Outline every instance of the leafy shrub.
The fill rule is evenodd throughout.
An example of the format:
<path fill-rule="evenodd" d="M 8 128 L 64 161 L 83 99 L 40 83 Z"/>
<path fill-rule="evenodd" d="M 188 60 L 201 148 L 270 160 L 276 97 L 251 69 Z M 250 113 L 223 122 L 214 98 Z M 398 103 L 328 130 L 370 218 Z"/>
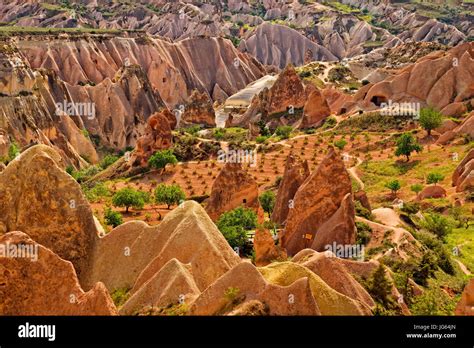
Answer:
<path fill-rule="evenodd" d="M 233 210 L 226 212 L 220 216 L 216 224 L 218 228 L 224 236 L 232 248 L 239 248 L 239 250 L 250 252 L 249 243 L 247 235 L 247 231 L 255 229 L 257 225 L 257 215 L 253 210 L 242 207 L 240 207 Z"/>
<path fill-rule="evenodd" d="M 104 212 L 104 219 L 106 224 L 115 228 L 116 227 L 122 224 L 123 224 L 123 220 L 122 215 L 118 212 L 114 211 L 109 207 L 107 207 Z"/>
<path fill-rule="evenodd" d="M 273 211 L 276 199 L 275 194 L 273 191 L 265 191 L 260 195 L 259 200 L 263 210 L 269 214 L 271 214 Z"/>
<path fill-rule="evenodd" d="M 431 131 L 436 128 L 442 125 L 443 115 L 438 111 L 432 108 L 423 108 L 420 112 L 419 122 L 424 129 L 428 132 L 428 135 L 431 135 Z"/>
<path fill-rule="evenodd" d="M 119 157 L 114 155 L 106 155 L 102 160 L 99 165 L 102 169 L 105 169 L 114 163 L 119 159 Z"/>
<path fill-rule="evenodd" d="M 420 152 L 422 151 L 422 147 L 418 143 L 414 137 L 409 133 L 403 133 L 397 140 L 397 147 L 395 153 L 396 156 L 406 156 L 407 162 L 410 160 L 410 156 L 412 152 L 417 151 L 415 152 Z"/>
<path fill-rule="evenodd" d="M 373 219 L 372 218 L 372 213 L 362 205 L 359 201 L 355 201 L 355 203 L 354 203 L 356 215 L 359 216 L 363 217 L 369 220 Z"/>
<path fill-rule="evenodd" d="M 136 209 L 142 209 L 149 198 L 147 194 L 143 192 L 126 187 L 118 191 L 112 198 L 112 204 L 117 207 L 125 207 L 127 213 L 131 206 Z"/>
<path fill-rule="evenodd" d="M 363 222 L 356 222 L 357 234 L 356 244 L 365 245 L 369 243 L 371 237 L 372 229 L 369 225 Z"/>
<path fill-rule="evenodd" d="M 184 192 L 179 185 L 173 185 L 159 184 L 155 190 L 155 203 L 162 203 L 167 204 L 168 209 L 170 209 L 170 206 L 175 204 L 176 205 L 181 203 L 181 201 L 184 201 L 186 197 Z"/>
<path fill-rule="evenodd" d="M 400 182 L 397 180 L 393 180 L 385 184 L 385 187 L 391 190 L 392 194 L 396 195 L 396 193 L 400 190 L 401 186 Z"/>
<path fill-rule="evenodd" d="M 444 176 L 441 174 L 436 172 L 432 172 L 428 174 L 427 179 L 427 183 L 430 184 L 436 184 L 441 181 L 444 180 Z"/>
<path fill-rule="evenodd" d="M 173 153 L 173 151 L 169 149 L 165 150 L 164 150 L 156 152 L 150 157 L 148 161 L 148 165 L 153 168 L 159 169 L 163 171 L 166 169 L 166 165 L 169 164 L 173 164 L 173 165 L 177 163 L 177 159 Z"/>
<path fill-rule="evenodd" d="M 421 227 L 434 234 L 442 240 L 446 235 L 452 231 L 452 227 L 450 221 L 442 215 L 435 213 L 429 213 L 425 215 L 424 221 L 423 219 L 420 222 Z"/>
<path fill-rule="evenodd" d="M 293 130 L 294 129 L 290 126 L 279 126 L 274 133 L 282 139 L 287 139 L 289 138 L 291 133 Z"/>

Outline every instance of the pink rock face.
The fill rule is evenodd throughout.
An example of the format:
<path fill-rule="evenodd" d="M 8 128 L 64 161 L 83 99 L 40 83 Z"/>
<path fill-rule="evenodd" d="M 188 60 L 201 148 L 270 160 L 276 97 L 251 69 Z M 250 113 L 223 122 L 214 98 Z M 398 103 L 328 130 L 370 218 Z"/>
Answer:
<path fill-rule="evenodd" d="M 423 189 L 420 193 L 418 197 L 421 200 L 429 198 L 441 198 L 446 197 L 446 191 L 443 187 L 436 185 L 431 185 L 433 186 L 428 186 Z"/>
<path fill-rule="evenodd" d="M 152 155 L 157 151 L 167 149 L 172 146 L 172 134 L 169 119 L 174 118 L 173 114 L 166 109 L 163 110 L 163 111 L 156 113 L 149 118 L 146 130 L 144 135 L 138 139 L 136 149 L 131 159 L 132 163 L 136 165 L 146 166 L 149 158 Z"/>
<path fill-rule="evenodd" d="M 89 292 L 84 292 L 81 288 L 73 266 L 70 262 L 64 260 L 47 248 L 35 242 L 22 232 L 11 232 L 0 236 L 0 246 L 6 246 L 10 249 L 24 247 L 22 255 L 28 257 L 17 257 L 21 254 L 9 257 L 0 257 L 0 296 L 2 300 L 0 304 L 0 315 L 117 315 L 115 306 L 106 288 L 102 283 L 97 283 Z"/>
<path fill-rule="evenodd" d="M 83 194 L 80 186 L 65 170 L 59 154 L 49 147 L 42 145 L 37 145 L 23 152 L 17 160 L 11 162 L 8 166 L 0 175 L 0 236 L 4 233 L 14 231 L 22 231 L 38 243 L 49 249 L 63 259 L 73 263 L 81 283 L 89 269 L 90 255 L 98 238 L 98 232 L 90 206 Z"/>
<path fill-rule="evenodd" d="M 275 245 L 275 242 L 271 234 L 268 230 L 264 229 L 258 229 L 255 234 L 254 239 L 255 261 L 256 266 L 265 266 L 273 262 L 281 260 L 285 260 L 287 256 L 285 251 L 279 247 Z"/>
<path fill-rule="evenodd" d="M 180 120 L 180 127 L 185 127 L 191 125 L 202 125 L 208 127 L 216 127 L 215 118 L 215 114 L 213 106 L 212 101 L 206 93 L 201 93 L 195 89 L 191 95 L 186 104 L 184 110 Z"/>
<path fill-rule="evenodd" d="M 402 69 L 396 74 L 370 87 L 367 93 L 362 95 L 365 101 L 379 105 L 390 100 L 394 102 L 405 101 L 414 101 L 456 114 L 461 106 L 458 102 L 464 102 L 474 97 L 474 91 L 472 87 L 474 80 L 474 73 L 472 69 L 474 62 L 474 43 L 465 43 L 445 52 L 435 52 L 420 59 L 414 64 Z"/>
<path fill-rule="evenodd" d="M 331 111 L 327 102 L 319 90 L 316 89 L 310 93 L 307 101 L 304 106 L 303 117 L 302 122 L 300 128 L 304 128 L 315 127 L 320 126 L 323 122 L 331 113 Z"/>
<path fill-rule="evenodd" d="M 471 279 L 470 281 L 464 290 L 460 301 L 457 306 L 455 310 L 455 314 L 457 315 L 470 316 L 474 316 L 474 279 Z"/>
<path fill-rule="evenodd" d="M 339 154 L 331 147 L 328 154 L 318 167 L 299 188 L 294 197 L 294 207 L 289 210 L 286 226 L 281 239 L 282 245 L 291 256 L 306 248 L 312 248 L 318 251 L 324 250 L 324 245 L 334 243 L 341 244 L 354 244 L 356 234 L 354 222 L 355 214 L 352 199 L 352 189 L 350 177 Z"/>
<path fill-rule="evenodd" d="M 243 169 L 241 163 L 226 163 L 224 167 L 217 177 L 213 184 L 210 197 L 207 202 L 206 211 L 213 221 L 216 221 L 222 213 L 232 210 L 241 206 L 255 210 L 258 215 L 262 216 L 262 210 L 258 198 L 258 187 L 257 183 L 249 173 Z"/>
<path fill-rule="evenodd" d="M 285 222 L 293 199 L 298 189 L 310 174 L 309 167 L 307 161 L 302 162 L 297 156 L 289 155 L 287 159 L 284 173 L 277 195 L 274 209 L 271 217 L 272 221 L 282 224 Z"/>

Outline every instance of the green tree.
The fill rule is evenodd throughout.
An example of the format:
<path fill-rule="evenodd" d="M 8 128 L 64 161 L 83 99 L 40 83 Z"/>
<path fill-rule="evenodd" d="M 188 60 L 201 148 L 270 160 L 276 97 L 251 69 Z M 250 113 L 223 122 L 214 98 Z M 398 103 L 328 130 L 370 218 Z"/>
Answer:
<path fill-rule="evenodd" d="M 106 155 L 102 160 L 99 165 L 102 169 L 105 169 L 114 163 L 119 159 L 119 157 L 114 155 Z"/>
<path fill-rule="evenodd" d="M 115 228 L 123 223 L 123 219 L 121 214 L 118 212 L 114 211 L 109 207 L 107 207 L 104 212 L 104 219 L 106 224 L 111 226 Z"/>
<path fill-rule="evenodd" d="M 421 125 L 428 133 L 428 135 L 431 135 L 431 131 L 436 128 L 442 125 L 443 115 L 438 111 L 432 108 L 424 108 L 420 110 L 420 114 L 419 121 Z"/>
<path fill-rule="evenodd" d="M 418 195 L 423 189 L 423 185 L 418 183 L 417 184 L 411 185 L 410 189 L 412 189 L 410 190 Z"/>
<path fill-rule="evenodd" d="M 278 136 L 283 139 L 287 139 L 289 138 L 291 133 L 293 130 L 294 129 L 290 126 L 280 126 L 276 128 L 275 134 Z"/>
<path fill-rule="evenodd" d="M 163 204 L 161 203 L 167 204 L 167 208 L 170 209 L 171 205 L 176 205 L 185 200 L 186 197 L 184 192 L 179 185 L 172 184 L 174 185 L 159 184 L 155 190 L 155 202 L 158 204 Z"/>
<path fill-rule="evenodd" d="M 273 211 L 276 199 L 275 194 L 273 191 L 265 191 L 260 195 L 259 200 L 262 207 L 264 211 L 268 213 L 270 215 Z"/>
<path fill-rule="evenodd" d="M 415 138 L 409 133 L 403 133 L 397 140 L 397 148 L 395 152 L 396 157 L 397 156 L 406 156 L 407 162 L 410 160 L 410 156 L 413 151 L 419 152 L 422 151 L 422 146 L 418 144 Z"/>
<path fill-rule="evenodd" d="M 239 248 L 239 250 L 245 250 L 249 244 L 247 235 L 247 231 L 255 229 L 257 225 L 257 215 L 253 210 L 242 207 L 235 208 L 236 209 L 223 213 L 219 218 L 216 224 L 218 228 L 224 236 L 229 244 L 233 248 Z"/>
<path fill-rule="evenodd" d="M 343 150 L 346 145 L 347 145 L 347 141 L 344 139 L 340 139 L 336 141 L 335 140 L 333 144 L 338 148 L 338 149 Z"/>
<path fill-rule="evenodd" d="M 432 172 L 428 174 L 427 179 L 427 183 L 430 184 L 435 184 L 435 185 L 439 182 L 443 180 L 444 180 L 444 176 L 441 174 L 436 172 Z"/>
<path fill-rule="evenodd" d="M 420 222 L 421 227 L 427 230 L 442 239 L 452 231 L 452 226 L 449 220 L 445 217 L 440 214 L 436 213 L 427 213 L 424 217 Z"/>
<path fill-rule="evenodd" d="M 369 292 L 375 301 L 380 304 L 387 307 L 393 304 L 393 299 L 391 298 L 392 282 L 387 278 L 386 273 L 385 266 L 381 263 L 376 269 L 371 276 L 368 281 L 368 288 Z"/>
<path fill-rule="evenodd" d="M 392 194 L 396 196 L 398 191 L 400 190 L 401 186 L 400 182 L 398 180 L 394 180 L 385 184 L 385 188 L 386 187 L 391 190 Z"/>
<path fill-rule="evenodd" d="M 8 157 L 9 161 L 11 161 L 17 157 L 20 153 L 20 150 L 18 146 L 15 142 L 12 142 L 9 147 L 8 152 Z"/>
<path fill-rule="evenodd" d="M 164 172 L 167 164 L 175 164 L 178 162 L 177 159 L 173 153 L 173 151 L 169 149 L 165 150 L 164 150 L 156 152 L 150 157 L 148 161 L 148 165 L 153 168 L 155 168 L 161 170 Z"/>
<path fill-rule="evenodd" d="M 130 207 L 137 209 L 142 209 L 149 198 L 146 193 L 126 187 L 116 192 L 112 198 L 112 204 L 117 207 L 125 207 L 127 214 Z"/>

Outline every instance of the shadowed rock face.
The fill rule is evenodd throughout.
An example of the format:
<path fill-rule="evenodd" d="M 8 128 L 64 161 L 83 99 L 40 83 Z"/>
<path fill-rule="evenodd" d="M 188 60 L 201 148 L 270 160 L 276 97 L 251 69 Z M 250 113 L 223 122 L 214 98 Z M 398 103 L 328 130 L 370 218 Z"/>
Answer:
<path fill-rule="evenodd" d="M 89 204 L 85 198 L 78 183 L 68 174 L 64 171 L 60 156 L 52 149 L 44 145 L 39 145 L 31 148 L 22 153 L 16 160 L 12 161 L 0 175 L 0 236 L 6 232 L 17 231 L 22 231 L 36 242 L 51 250 L 60 257 L 70 262 L 74 265 L 81 283 L 90 266 L 89 257 L 98 238 L 96 225 Z"/>
<path fill-rule="evenodd" d="M 472 149 L 465 157 L 458 166 L 454 172 L 452 178 L 452 185 L 456 187 L 456 192 L 461 192 L 467 190 L 474 190 L 474 149 Z"/>
<path fill-rule="evenodd" d="M 213 184 L 210 197 L 207 201 L 206 211 L 213 221 L 216 221 L 222 213 L 232 210 L 241 206 L 255 210 L 260 216 L 262 212 L 258 198 L 258 187 L 257 183 L 249 173 L 243 169 L 241 163 L 226 163 L 224 167 L 217 177 Z"/>
<path fill-rule="evenodd" d="M 81 288 L 74 268 L 71 263 L 61 258 L 49 249 L 35 242 L 22 232 L 11 232 L 0 236 L 0 248 L 7 247 L 10 251 L 13 245 L 16 248 L 22 247 L 30 251 L 23 253 L 29 257 L 0 257 L 0 315 L 85 315 L 116 315 L 117 311 L 107 290 L 102 283 L 96 283 L 92 289 L 85 293 Z"/>
<path fill-rule="evenodd" d="M 402 102 L 419 102 L 423 105 L 429 105 L 447 113 L 460 103 L 466 103 L 474 97 L 472 86 L 474 79 L 474 72 L 472 68 L 474 64 L 474 43 L 467 43 L 458 46 L 446 52 L 440 51 L 431 53 L 420 59 L 414 64 L 400 70 L 394 75 L 370 87 L 366 93 L 359 95 L 365 102 L 372 103 L 380 106 L 380 102 Z"/>
<path fill-rule="evenodd" d="M 285 251 L 280 248 L 280 247 L 275 245 L 274 239 L 272 235 L 269 230 L 263 229 L 257 229 L 254 237 L 255 263 L 258 266 L 266 266 L 272 262 L 286 259 L 287 256 Z"/>
<path fill-rule="evenodd" d="M 341 244 L 354 244 L 356 235 L 354 221 L 355 214 L 352 199 L 352 190 L 350 177 L 339 154 L 331 147 L 328 154 L 317 168 L 299 188 L 294 197 L 294 207 L 289 210 L 285 228 L 281 239 L 282 245 L 291 256 L 306 248 L 312 248 L 318 251 L 324 250 L 324 245 L 334 243 Z"/>
<path fill-rule="evenodd" d="M 202 125 L 208 127 L 216 127 L 215 118 L 215 114 L 212 102 L 207 93 L 201 93 L 195 89 L 191 95 L 186 104 L 180 120 L 180 127 L 185 127 L 191 125 Z"/>
<path fill-rule="evenodd" d="M 282 25 L 274 25 L 267 23 L 262 23 L 252 35 L 241 42 L 239 49 L 245 52 L 249 52 L 265 65 L 273 65 L 282 69 L 286 67 L 289 63 L 299 66 L 304 64 L 310 56 L 311 60 L 326 61 L 332 61 L 337 60 L 337 57 L 331 53 L 328 49 L 312 41 L 297 31 Z"/>
<path fill-rule="evenodd" d="M 317 89 L 314 89 L 309 95 L 304 107 L 302 123 L 301 122 L 300 128 L 304 128 L 315 127 L 320 126 L 323 122 L 331 113 L 331 111 L 327 102 L 321 92 Z"/>
<path fill-rule="evenodd" d="M 136 149 L 132 155 L 131 162 L 135 165 L 146 166 L 149 158 L 157 151 L 167 149 L 172 146 L 172 131 L 169 119 L 174 119 L 174 115 L 166 109 L 149 117 L 145 134 L 138 139 Z"/>
<path fill-rule="evenodd" d="M 146 74 L 153 90 L 157 91 L 168 107 L 172 108 L 181 103 L 185 103 L 193 90 L 206 91 L 211 96 L 216 85 L 228 95 L 232 95 L 249 83 L 263 76 L 263 67 L 256 60 L 234 48 L 231 42 L 222 38 L 207 38 L 199 37 L 172 43 L 164 39 L 147 37 L 141 38 L 116 38 L 110 37 L 103 40 L 55 40 L 19 41 L 18 49 L 24 54 L 32 68 L 46 68 L 54 70 L 61 79 L 75 86 L 80 82 L 90 81 L 97 84 L 108 78 L 113 79 L 117 71 L 124 66 L 140 66 Z"/>
<path fill-rule="evenodd" d="M 302 162 L 297 156 L 291 155 L 287 157 L 284 174 L 277 194 L 274 210 L 271 217 L 272 221 L 282 224 L 285 222 L 290 208 L 291 203 L 298 189 L 310 174 L 309 167 L 307 161 Z"/>

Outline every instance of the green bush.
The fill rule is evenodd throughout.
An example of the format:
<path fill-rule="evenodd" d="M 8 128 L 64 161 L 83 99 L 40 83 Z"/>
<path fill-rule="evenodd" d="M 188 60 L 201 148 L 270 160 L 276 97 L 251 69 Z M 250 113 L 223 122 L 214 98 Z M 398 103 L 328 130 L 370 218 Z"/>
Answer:
<path fill-rule="evenodd" d="M 148 165 L 153 168 L 165 171 L 167 163 L 168 164 L 175 164 L 178 162 L 172 150 L 168 149 L 169 150 L 164 150 L 156 152 L 150 157 L 148 161 Z"/>
<path fill-rule="evenodd" d="M 15 142 L 12 142 L 9 147 L 8 152 L 8 157 L 9 161 L 11 161 L 17 157 L 20 153 L 20 150 L 18 146 Z"/>
<path fill-rule="evenodd" d="M 422 147 L 418 143 L 414 136 L 409 133 L 403 133 L 397 140 L 397 147 L 395 153 L 396 156 L 406 156 L 407 162 L 410 160 L 410 156 L 412 152 L 417 151 L 415 152 L 420 152 L 422 151 Z"/>
<path fill-rule="evenodd" d="M 293 130 L 294 129 L 290 126 L 280 126 L 276 128 L 275 134 L 282 139 L 287 139 L 289 138 L 291 133 Z"/>
<path fill-rule="evenodd" d="M 114 163 L 119 159 L 119 157 L 114 155 L 106 155 L 102 160 L 99 165 L 102 169 L 105 169 Z"/>
<path fill-rule="evenodd" d="M 259 200 L 263 210 L 269 214 L 271 214 L 273 211 L 276 199 L 275 194 L 273 191 L 265 191 L 260 195 Z"/>
<path fill-rule="evenodd" d="M 122 215 L 118 212 L 114 211 L 109 207 L 107 207 L 104 212 L 104 219 L 106 224 L 115 228 L 116 227 L 122 224 L 123 224 L 123 220 Z"/>
<path fill-rule="evenodd" d="M 360 216 L 369 220 L 373 219 L 372 218 L 372 214 L 371 211 L 370 211 L 364 207 L 362 205 L 359 201 L 355 201 L 354 205 L 355 207 L 355 211 L 357 216 Z"/>
<path fill-rule="evenodd" d="M 436 128 L 440 126 L 441 126 L 443 119 L 443 115 L 439 112 L 436 110 L 432 108 L 423 108 L 420 112 L 419 122 L 424 129 L 428 132 L 428 135 L 431 135 L 431 131 Z"/>
<path fill-rule="evenodd" d="M 423 189 L 423 185 L 421 184 L 415 184 L 410 186 L 411 191 L 417 194 L 418 195 Z"/>
<path fill-rule="evenodd" d="M 452 231 L 452 226 L 449 220 L 443 216 L 439 214 L 435 213 L 427 213 L 424 218 L 424 220 L 421 220 L 420 223 L 421 227 L 434 234 L 442 239 L 448 234 Z"/>
<path fill-rule="evenodd" d="M 369 243 L 371 236 L 372 232 L 372 228 L 367 224 L 363 222 L 356 222 L 357 234 L 356 244 L 365 245 Z"/>
<path fill-rule="evenodd" d="M 163 203 L 166 204 L 169 210 L 171 205 L 177 205 L 184 201 L 186 197 L 184 192 L 179 185 L 172 184 L 174 185 L 159 184 L 155 190 L 155 202 L 159 204 Z"/>
<path fill-rule="evenodd" d="M 253 210 L 242 207 L 240 207 L 233 210 L 226 212 L 220 216 L 216 224 L 218 228 L 224 236 L 232 248 L 238 248 L 245 254 L 251 251 L 251 247 L 249 247 L 247 232 L 256 228 L 257 224 L 257 215 Z"/>
<path fill-rule="evenodd" d="M 441 316 L 452 315 L 454 311 L 455 307 L 455 302 L 453 302 L 447 293 L 438 287 L 427 289 L 421 295 L 414 297 L 412 306 L 410 308 L 412 315 L 424 316 L 431 315 L 436 315 Z"/>
<path fill-rule="evenodd" d="M 347 141 L 343 139 L 339 139 L 339 140 L 333 142 L 333 143 L 338 149 L 343 150 L 343 148 L 347 145 Z"/>
<path fill-rule="evenodd" d="M 103 197 L 110 197 L 111 193 L 108 187 L 103 183 L 97 183 L 91 188 L 84 188 L 84 193 L 88 201 L 93 203 L 98 201 Z"/>
<path fill-rule="evenodd" d="M 118 191 L 112 198 L 112 204 L 117 207 L 125 207 L 127 214 L 130 207 L 137 209 L 142 209 L 147 201 L 149 201 L 149 197 L 146 193 L 126 187 Z"/>
<path fill-rule="evenodd" d="M 392 194 L 396 195 L 399 190 L 400 190 L 401 186 L 400 182 L 397 180 L 393 180 L 385 184 L 385 187 L 391 190 Z"/>
<path fill-rule="evenodd" d="M 432 172 L 428 174 L 427 179 L 427 183 L 430 184 L 436 184 L 441 181 L 444 180 L 444 176 L 441 174 L 436 172 Z"/>

